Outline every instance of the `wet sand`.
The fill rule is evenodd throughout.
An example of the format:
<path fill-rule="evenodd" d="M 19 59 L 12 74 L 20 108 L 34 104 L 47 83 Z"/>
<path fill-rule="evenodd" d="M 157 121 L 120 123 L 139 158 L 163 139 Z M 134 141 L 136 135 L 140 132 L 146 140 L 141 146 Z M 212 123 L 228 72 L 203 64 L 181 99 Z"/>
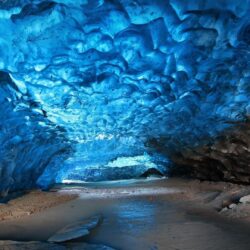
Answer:
<path fill-rule="evenodd" d="M 43 192 L 39 190 L 33 190 L 25 194 L 20 196 L 14 199 L 13 199 L 6 203 L 0 203 L 0 221 L 11 220 L 31 215 L 47 209 L 77 198 L 79 196 L 76 194 L 62 194 L 58 192 Z"/>
<path fill-rule="evenodd" d="M 247 187 L 223 183 L 215 183 L 175 180 L 166 180 L 132 183 L 118 183 L 114 184 L 106 183 L 97 185 L 57 187 L 53 190 L 52 194 L 67 196 L 77 195 L 78 198 L 33 214 L 14 219 L 10 219 L 0 222 L 0 240 L 45 241 L 57 231 L 66 225 L 96 214 L 102 214 L 103 218 L 102 224 L 88 236 L 77 241 L 99 244 L 105 244 L 116 249 L 133 250 L 155 249 L 167 250 L 250 250 L 250 229 L 249 216 L 247 212 L 240 216 L 235 216 L 231 208 L 226 213 L 220 212 L 223 207 L 228 206 L 239 196 L 249 193 L 249 188 Z M 245 210 L 249 211 L 249 206 L 245 205 Z M 231 213 L 227 214 L 231 210 Z"/>

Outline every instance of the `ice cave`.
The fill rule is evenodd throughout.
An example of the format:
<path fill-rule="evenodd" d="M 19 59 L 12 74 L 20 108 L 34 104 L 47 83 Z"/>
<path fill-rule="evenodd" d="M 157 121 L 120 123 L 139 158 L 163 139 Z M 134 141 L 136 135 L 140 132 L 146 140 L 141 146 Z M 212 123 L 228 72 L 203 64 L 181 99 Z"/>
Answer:
<path fill-rule="evenodd" d="M 121 195 L 133 186 L 135 194 L 139 189 L 142 193 L 154 190 L 154 181 L 171 183 L 173 177 L 183 184 L 195 181 L 205 185 L 212 182 L 213 191 L 206 189 L 208 203 L 217 199 L 218 185 L 227 185 L 229 192 L 215 207 L 216 213 L 223 211 L 233 217 L 233 208 L 237 214 L 250 202 L 240 202 L 250 191 L 250 0 L 30 0 L 0 0 L 0 199 L 0 221 L 6 217 L 1 217 L 1 209 L 18 195 L 39 189 L 45 194 L 55 187 L 73 187 L 77 183 L 92 189 L 94 197 L 108 184 L 110 189 L 117 188 Z M 165 242 L 158 246 L 141 245 L 121 247 L 118 242 L 110 245 L 116 249 L 204 250 L 209 249 L 249 250 L 250 240 L 236 240 L 238 248 L 231 242 L 232 248 L 222 242 L 206 248 L 204 244 L 191 246 L 192 240 L 185 239 L 191 244 L 176 245 Z M 146 206 L 135 203 L 117 209 L 116 217 L 129 219 L 131 214 L 137 217 L 141 206 L 145 208 L 145 218 L 154 217 L 151 205 Z M 5 240 L 19 240 L 9 233 L 0 222 L 0 249 L 23 249 L 20 243 L 1 243 Z M 27 249 L 60 249 L 68 246 L 43 244 L 47 246 L 29 245 Z M 86 246 L 78 249 L 112 249 L 107 246 Z M 163 192 L 164 186 L 173 184 L 160 184 L 159 192 Z M 101 237 L 93 243 L 106 243 Z M 123 180 L 127 180 L 127 184 L 116 184 Z M 28 241 L 27 236 L 19 239 Z M 35 237 L 31 240 L 45 240 Z"/>

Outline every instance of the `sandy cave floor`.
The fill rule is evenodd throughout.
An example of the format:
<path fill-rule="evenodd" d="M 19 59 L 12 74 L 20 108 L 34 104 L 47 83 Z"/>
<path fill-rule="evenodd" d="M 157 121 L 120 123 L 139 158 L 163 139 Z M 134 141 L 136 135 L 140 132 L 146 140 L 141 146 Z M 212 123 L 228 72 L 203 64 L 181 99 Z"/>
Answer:
<path fill-rule="evenodd" d="M 155 249 L 169 250 L 250 250 L 250 203 L 239 203 L 239 199 L 243 196 L 250 194 L 250 187 L 226 183 L 201 182 L 193 180 L 167 179 L 143 182 L 139 181 L 129 182 L 120 182 L 80 185 L 57 186 L 49 192 L 34 190 L 5 204 L 0 204 L 0 240 L 37 241 L 45 241 L 58 230 L 68 224 L 95 214 L 101 214 L 103 218 L 102 224 L 88 236 L 77 241 L 99 244 L 106 244 L 116 249 L 133 250 Z"/>

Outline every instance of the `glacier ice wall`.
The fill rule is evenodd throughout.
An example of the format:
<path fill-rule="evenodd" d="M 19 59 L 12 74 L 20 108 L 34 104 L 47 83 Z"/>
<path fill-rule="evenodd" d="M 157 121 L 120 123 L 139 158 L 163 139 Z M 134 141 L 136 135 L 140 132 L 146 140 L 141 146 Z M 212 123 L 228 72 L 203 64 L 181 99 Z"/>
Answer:
<path fill-rule="evenodd" d="M 70 164 L 64 162 L 65 158 L 82 160 L 84 167 L 89 161 L 104 165 L 118 157 L 141 155 L 150 148 L 150 142 L 161 140 L 168 153 L 177 152 L 184 147 L 196 147 L 210 140 L 235 123 L 245 121 L 250 113 L 249 53 L 250 33 L 249 1 L 221 0 L 214 1 L 208 0 L 58 0 L 51 1 L 32 0 L 0 0 L 0 61 L 1 135 L 0 190 L 24 188 L 33 185 L 38 181 L 42 185 L 54 182 Z"/>
<path fill-rule="evenodd" d="M 21 189 L 30 188 L 36 184 L 37 177 L 43 173 L 45 167 L 49 167 L 64 160 L 67 155 L 72 151 L 71 147 L 65 137 L 62 128 L 57 127 L 53 124 L 47 122 L 41 112 L 34 103 L 30 102 L 24 98 L 16 86 L 11 79 L 8 73 L 0 72 L 0 110 L 1 114 L 0 127 L 0 140 L 1 144 L 0 151 L 0 192 L 1 190 L 0 196 L 6 194 L 10 189 L 12 191 Z"/>

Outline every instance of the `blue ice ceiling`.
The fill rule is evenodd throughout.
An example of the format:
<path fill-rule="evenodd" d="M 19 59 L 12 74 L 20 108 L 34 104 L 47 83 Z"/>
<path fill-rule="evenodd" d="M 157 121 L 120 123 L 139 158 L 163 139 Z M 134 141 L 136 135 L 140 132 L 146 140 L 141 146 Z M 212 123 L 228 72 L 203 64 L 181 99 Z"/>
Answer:
<path fill-rule="evenodd" d="M 84 169 L 89 166 L 106 166 L 120 157 L 144 157 L 154 164 L 154 157 L 147 146 L 147 140 L 161 138 L 166 148 L 177 151 L 179 147 L 188 145 L 196 146 L 204 140 L 211 139 L 236 121 L 244 121 L 250 112 L 250 78 L 249 62 L 250 28 L 249 1 L 221 0 L 140 0 L 136 1 L 124 0 L 61 0 L 54 1 L 28 0 L 0 0 L 0 112 L 1 116 L 0 129 L 0 187 L 1 191 L 30 187 L 38 183 L 43 186 L 66 178 L 71 169 Z"/>

